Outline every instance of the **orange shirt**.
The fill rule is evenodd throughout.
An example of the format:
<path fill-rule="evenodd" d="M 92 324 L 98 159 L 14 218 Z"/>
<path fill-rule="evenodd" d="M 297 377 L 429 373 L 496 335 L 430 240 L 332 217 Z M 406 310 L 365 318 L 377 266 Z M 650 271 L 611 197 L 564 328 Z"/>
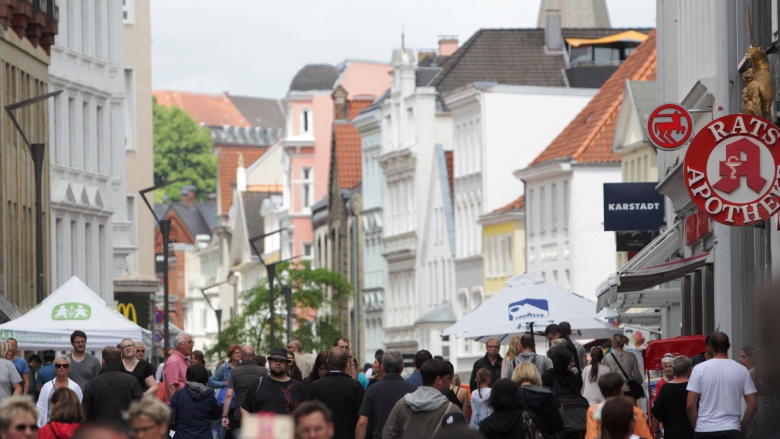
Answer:
<path fill-rule="evenodd" d="M 634 433 L 635 435 L 645 439 L 650 439 L 654 438 L 645 419 L 643 410 L 635 406 L 633 408 L 635 416 L 635 426 Z M 585 439 L 597 439 L 600 435 L 600 423 L 595 420 L 594 415 L 595 409 L 604 403 L 601 404 L 590 406 L 587 412 L 586 429 L 586 434 Z"/>

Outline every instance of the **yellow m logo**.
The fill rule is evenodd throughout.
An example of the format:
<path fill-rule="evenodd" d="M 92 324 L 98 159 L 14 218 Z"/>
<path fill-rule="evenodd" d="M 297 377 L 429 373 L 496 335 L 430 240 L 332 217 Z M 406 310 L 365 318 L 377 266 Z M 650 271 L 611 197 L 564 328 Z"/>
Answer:
<path fill-rule="evenodd" d="M 126 303 L 121 303 L 117 305 L 117 311 L 122 314 L 128 319 L 137 324 L 137 317 L 136 310 L 134 304 L 130 303 L 124 304 Z M 131 317 L 132 314 L 132 319 Z"/>

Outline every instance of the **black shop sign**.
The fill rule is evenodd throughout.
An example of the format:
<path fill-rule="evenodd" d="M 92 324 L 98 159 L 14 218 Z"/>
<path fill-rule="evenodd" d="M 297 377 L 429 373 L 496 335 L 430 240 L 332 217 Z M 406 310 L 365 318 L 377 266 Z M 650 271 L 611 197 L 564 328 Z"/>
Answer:
<path fill-rule="evenodd" d="M 656 230 L 664 224 L 664 197 L 655 190 L 655 183 L 604 183 L 603 189 L 604 197 L 604 231 L 637 231 Z"/>

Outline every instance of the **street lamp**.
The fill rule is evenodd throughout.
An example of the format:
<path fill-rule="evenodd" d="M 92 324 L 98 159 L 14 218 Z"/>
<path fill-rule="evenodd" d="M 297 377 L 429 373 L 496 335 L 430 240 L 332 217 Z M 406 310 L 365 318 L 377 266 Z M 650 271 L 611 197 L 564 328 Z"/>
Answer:
<path fill-rule="evenodd" d="M 36 197 L 36 207 L 35 211 L 36 217 L 36 297 L 37 303 L 41 303 L 44 298 L 44 271 L 43 238 L 42 199 L 42 187 L 43 167 L 45 155 L 45 144 L 41 143 L 37 143 L 31 144 L 27 138 L 24 131 L 18 122 L 13 112 L 18 109 L 43 101 L 49 98 L 60 94 L 62 90 L 52 92 L 5 106 L 6 111 L 30 151 L 34 166 Z"/>
<path fill-rule="evenodd" d="M 228 276 L 225 282 L 232 286 L 233 286 L 233 309 L 231 315 L 231 319 L 237 317 L 238 305 L 238 293 L 237 289 L 238 281 L 240 276 L 240 272 L 236 271 L 231 271 Z"/>
<path fill-rule="evenodd" d="M 169 333 L 169 276 L 168 272 L 169 254 L 168 250 L 169 244 L 171 221 L 170 219 L 159 219 L 155 213 L 153 208 L 146 197 L 146 193 L 165 187 L 183 180 L 184 179 L 175 179 L 165 183 L 154 186 L 138 191 L 144 202 L 160 227 L 163 243 L 163 280 L 164 308 L 163 312 L 164 316 L 164 352 L 166 352 L 170 346 Z"/>
<path fill-rule="evenodd" d="M 209 306 L 215 313 L 217 319 L 218 333 L 218 337 L 222 336 L 221 335 L 221 326 L 222 308 L 214 308 L 211 302 L 206 293 L 206 290 L 222 285 L 230 282 L 226 281 L 222 281 L 224 282 L 219 282 L 199 289 L 203 295 L 206 302 Z"/>
<path fill-rule="evenodd" d="M 274 304 L 275 300 L 274 293 L 274 278 L 276 277 L 275 270 L 277 263 L 266 264 L 256 246 L 255 241 L 259 240 L 271 235 L 285 231 L 288 228 L 281 228 L 274 231 L 253 237 L 249 238 L 248 240 L 252 248 L 258 256 L 259 260 L 266 268 L 269 280 L 270 312 L 270 349 L 273 350 L 275 346 L 275 332 L 274 323 L 275 315 Z M 280 255 L 281 253 L 281 245 L 280 247 Z"/>

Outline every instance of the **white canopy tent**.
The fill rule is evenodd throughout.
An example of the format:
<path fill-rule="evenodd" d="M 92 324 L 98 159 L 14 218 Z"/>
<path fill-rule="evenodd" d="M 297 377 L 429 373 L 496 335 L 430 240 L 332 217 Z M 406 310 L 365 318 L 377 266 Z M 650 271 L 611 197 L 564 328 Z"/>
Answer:
<path fill-rule="evenodd" d="M 441 336 L 448 336 L 485 341 L 490 338 L 496 338 L 508 344 L 512 336 L 530 332 L 533 324 L 533 332 L 538 333 L 551 323 L 570 322 L 572 329 L 572 339 L 593 339 L 608 338 L 621 331 L 594 313 L 595 302 L 546 282 L 539 276 L 527 273 L 509 278 L 505 288 L 442 332 Z"/>
<path fill-rule="evenodd" d="M 143 341 L 147 346 L 151 345 L 151 332 L 135 324 L 108 306 L 105 301 L 90 289 L 78 278 L 73 276 L 38 305 L 19 318 L 0 325 L 0 339 L 4 340 L 10 337 L 17 339 L 19 348 L 25 350 L 51 349 L 58 350 L 71 350 L 70 336 L 74 330 L 83 330 L 87 335 L 87 350 L 101 350 L 106 346 L 116 346 L 122 339 L 127 338 L 137 341 Z"/>

